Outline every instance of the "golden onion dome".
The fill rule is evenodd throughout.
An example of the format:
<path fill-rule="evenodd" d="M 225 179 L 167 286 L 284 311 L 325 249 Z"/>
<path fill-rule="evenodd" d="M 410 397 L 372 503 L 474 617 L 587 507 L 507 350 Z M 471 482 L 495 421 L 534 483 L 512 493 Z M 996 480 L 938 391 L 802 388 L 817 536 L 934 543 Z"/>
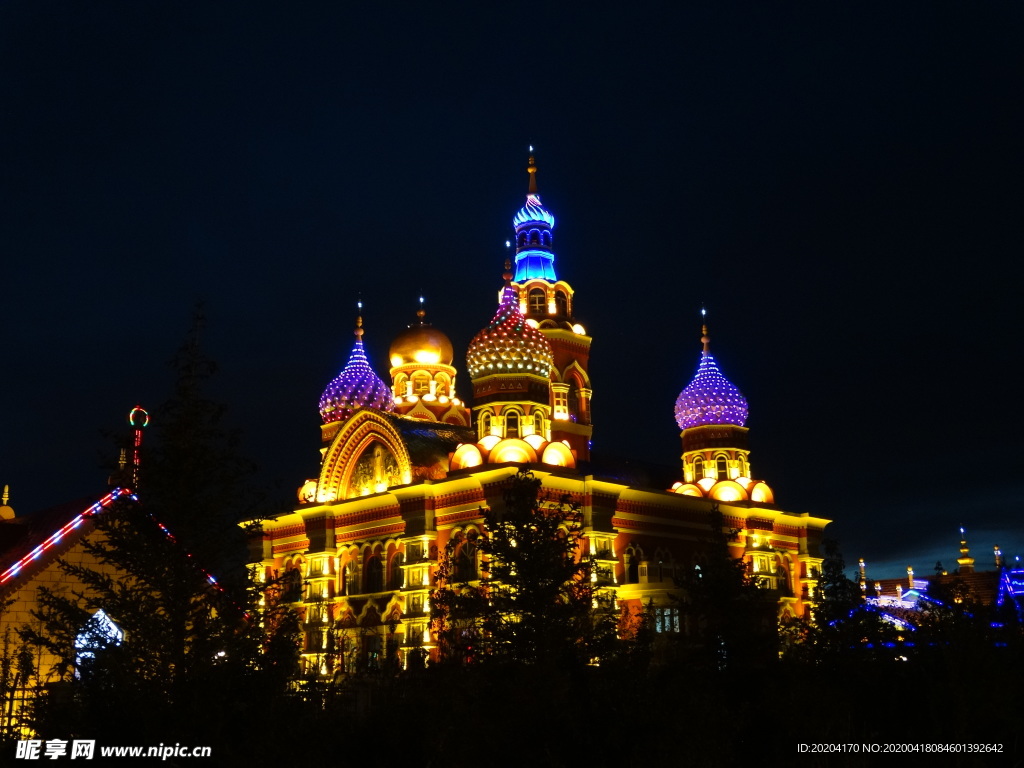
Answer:
<path fill-rule="evenodd" d="M 447 335 L 423 321 L 423 309 L 417 313 L 420 319 L 419 323 L 410 326 L 393 340 L 390 347 L 389 358 L 392 367 L 415 363 L 426 365 L 440 364 L 450 366 L 454 357 L 453 345 Z"/>
<path fill-rule="evenodd" d="M 491 323 L 473 338 L 467 351 L 467 366 L 472 379 L 493 374 L 526 373 L 548 378 L 553 362 L 553 354 L 549 342 L 541 332 L 529 325 L 520 310 L 517 292 L 512 287 L 507 285 L 497 313 Z"/>

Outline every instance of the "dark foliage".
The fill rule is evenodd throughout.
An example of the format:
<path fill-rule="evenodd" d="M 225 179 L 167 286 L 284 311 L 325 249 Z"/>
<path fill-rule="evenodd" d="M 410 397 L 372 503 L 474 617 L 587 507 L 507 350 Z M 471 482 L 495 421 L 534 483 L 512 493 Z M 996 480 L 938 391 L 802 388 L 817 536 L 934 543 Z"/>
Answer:
<path fill-rule="evenodd" d="M 138 743 L 230 744 L 238 751 L 256 750 L 263 741 L 256 722 L 275 707 L 287 705 L 283 695 L 296 668 L 295 620 L 285 610 L 257 608 L 260 599 L 245 569 L 245 532 L 237 523 L 251 508 L 251 464 L 238 454 L 238 434 L 224 426 L 225 408 L 204 393 L 215 367 L 199 348 L 200 314 L 173 364 L 177 374 L 174 395 L 157 412 L 145 441 L 137 502 L 122 501 L 96 519 L 96 529 L 82 545 L 96 568 L 61 561 L 60 568 L 83 589 L 39 590 L 38 624 L 21 631 L 24 641 L 48 649 L 59 661 L 62 682 L 37 701 L 34 726 L 44 737 L 67 738 L 72 733 L 110 744 L 126 743 L 127 734 Z M 123 632 L 123 638 L 111 639 L 97 623 L 99 609 Z"/>
<path fill-rule="evenodd" d="M 698 567 L 684 572 L 675 579 L 681 593 L 678 600 L 686 624 L 692 630 L 680 640 L 681 662 L 710 669 L 723 670 L 731 665 L 747 666 L 763 664 L 775 655 L 777 594 L 770 590 L 759 589 L 750 577 L 744 559 L 731 556 L 729 540 L 738 533 L 727 528 L 716 504 L 710 514 L 704 550 L 707 554 Z"/>
<path fill-rule="evenodd" d="M 484 530 L 475 536 L 450 543 L 438 571 L 437 587 L 431 598 L 432 615 L 444 660 L 480 663 L 496 661 L 574 667 L 611 654 L 615 641 L 615 619 L 610 595 L 599 592 L 591 578 L 595 566 L 592 558 L 584 551 L 581 509 L 566 498 L 547 500 L 540 498 L 540 480 L 524 470 L 510 480 L 502 509 L 483 510 Z M 479 561 L 479 574 L 466 567 L 466 563 Z M 466 549 L 477 550 L 471 559 L 466 557 Z"/>

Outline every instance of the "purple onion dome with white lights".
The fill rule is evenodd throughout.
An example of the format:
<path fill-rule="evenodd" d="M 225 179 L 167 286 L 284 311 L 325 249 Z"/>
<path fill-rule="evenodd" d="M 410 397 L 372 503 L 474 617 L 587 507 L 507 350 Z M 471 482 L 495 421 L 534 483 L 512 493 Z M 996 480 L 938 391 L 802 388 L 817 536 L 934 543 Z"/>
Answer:
<path fill-rule="evenodd" d="M 491 322 L 472 339 L 467 351 L 467 366 L 470 376 L 474 379 L 492 374 L 525 373 L 548 378 L 553 363 L 553 354 L 549 342 L 541 332 L 528 324 L 520 309 L 517 291 L 508 284 L 511 278 L 511 272 L 505 272 L 506 284 L 498 310 Z"/>
<path fill-rule="evenodd" d="M 393 396 L 389 386 L 375 373 L 370 365 L 362 343 L 362 318 L 359 317 L 355 331 L 356 341 L 344 369 L 330 382 L 320 398 L 319 411 L 325 424 L 345 419 L 356 410 L 365 407 L 391 412 L 394 408 Z"/>
<path fill-rule="evenodd" d="M 728 425 L 743 426 L 748 416 L 748 404 L 738 388 L 724 377 L 709 349 L 709 339 L 705 325 L 702 340 L 704 346 L 695 376 L 679 395 L 675 405 L 675 418 L 681 430 L 706 425 Z"/>

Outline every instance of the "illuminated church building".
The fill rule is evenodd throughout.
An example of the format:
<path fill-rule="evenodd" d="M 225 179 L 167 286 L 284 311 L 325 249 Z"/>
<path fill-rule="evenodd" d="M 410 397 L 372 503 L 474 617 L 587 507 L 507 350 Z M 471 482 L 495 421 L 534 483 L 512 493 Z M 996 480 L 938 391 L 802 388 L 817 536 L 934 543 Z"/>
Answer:
<path fill-rule="evenodd" d="M 740 391 L 722 375 L 710 350 L 706 327 L 696 374 L 680 393 L 674 409 L 683 444 L 681 473 L 671 489 L 637 487 L 590 459 L 592 387 L 588 371 L 591 339 L 574 318 L 574 289 L 556 274 L 553 235 L 555 220 L 538 195 L 534 160 L 530 157 L 527 202 L 515 215 L 515 265 L 507 264 L 496 313 L 471 341 L 466 355 L 470 391 L 465 402 L 457 395 L 453 348 L 447 336 L 426 322 L 424 313 L 390 345 L 390 387 L 374 372 L 365 353 L 362 320 L 357 320 L 354 346 L 345 368 L 329 384 L 320 401 L 322 444 L 320 474 L 300 488 L 298 507 L 264 522 L 261 551 L 252 556 L 260 579 L 283 577 L 283 599 L 295 604 L 302 618 L 304 672 L 340 675 L 387 657 L 407 663 L 434 653 L 428 602 L 438 561 L 451 546 L 458 576 L 472 582 L 481 564 L 473 541 L 482 524 L 481 508 L 502 504 L 505 484 L 525 464 L 541 479 L 544 495 L 556 499 L 566 495 L 583 509 L 587 545 L 597 558 L 599 582 L 613 590 L 622 615 L 653 605 L 657 630 L 689 632 L 673 599 L 674 575 L 699 565 L 707 553 L 710 513 L 715 504 L 724 517 L 733 556 L 745 558 L 757 583 L 778 593 L 780 614 L 803 616 L 815 600 L 820 566 L 819 544 L 826 519 L 777 510 L 770 487 L 752 475 L 747 444 L 747 404 Z"/>

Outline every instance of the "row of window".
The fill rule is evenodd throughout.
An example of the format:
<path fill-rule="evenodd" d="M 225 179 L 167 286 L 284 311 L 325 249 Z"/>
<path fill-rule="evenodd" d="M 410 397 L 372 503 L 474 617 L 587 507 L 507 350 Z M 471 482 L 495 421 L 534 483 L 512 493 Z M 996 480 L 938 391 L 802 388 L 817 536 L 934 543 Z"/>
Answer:
<path fill-rule="evenodd" d="M 504 415 L 504 438 L 518 438 L 526 434 L 522 428 L 528 424 L 532 424 L 533 429 L 530 434 L 544 435 L 544 420 L 542 411 L 536 411 L 530 415 L 526 415 L 517 410 L 505 410 Z M 479 424 L 480 439 L 490 434 L 494 420 L 492 414 L 486 412 L 481 415 Z"/>
<path fill-rule="evenodd" d="M 517 237 L 517 247 L 521 248 L 530 245 L 538 245 L 550 247 L 552 242 L 552 237 L 550 231 L 542 231 L 538 229 L 532 229 L 527 232 L 525 231 L 519 233 Z"/>
<path fill-rule="evenodd" d="M 714 458 L 714 462 L 705 462 L 702 457 L 696 457 L 693 462 L 694 482 L 706 477 L 712 477 L 720 480 L 729 478 L 729 472 L 728 457 L 723 454 L 719 454 Z M 738 475 L 741 477 L 749 477 L 749 472 L 746 459 L 741 455 L 738 460 Z M 710 469 L 714 466 L 714 472 Z"/>
<path fill-rule="evenodd" d="M 433 377 L 426 371 L 417 371 L 412 374 L 411 378 L 407 378 L 405 374 L 396 374 L 394 381 L 394 387 L 396 394 L 403 396 L 413 394 L 420 396 L 427 394 L 433 394 L 437 396 L 448 396 L 451 386 L 451 378 L 443 372 L 436 373 Z M 409 385 L 411 381 L 411 389 Z"/>
<path fill-rule="evenodd" d="M 545 290 L 538 287 L 529 289 L 527 305 L 529 315 L 545 315 L 549 314 L 548 296 Z M 555 301 L 555 314 L 566 318 L 569 314 L 568 307 L 568 296 L 563 290 L 556 290 L 554 295 Z"/>

